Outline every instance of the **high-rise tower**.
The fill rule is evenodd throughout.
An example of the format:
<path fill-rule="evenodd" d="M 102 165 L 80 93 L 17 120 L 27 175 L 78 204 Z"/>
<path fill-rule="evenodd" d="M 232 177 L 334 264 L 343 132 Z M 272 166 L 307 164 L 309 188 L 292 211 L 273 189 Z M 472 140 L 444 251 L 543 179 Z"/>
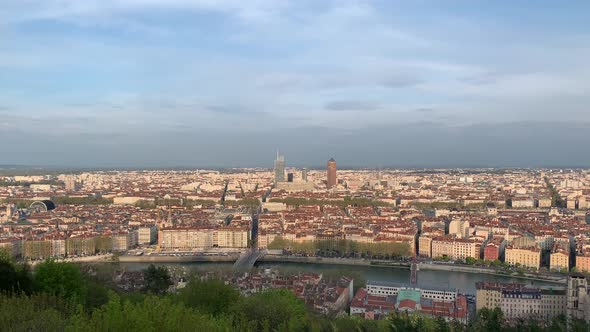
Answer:
<path fill-rule="evenodd" d="M 282 182 L 286 181 L 285 180 L 285 159 L 283 155 L 280 155 L 278 149 L 277 152 L 277 157 L 274 163 L 275 181 L 275 183 Z"/>
<path fill-rule="evenodd" d="M 307 169 L 303 168 L 305 169 L 302 169 L 301 173 L 301 177 L 303 182 L 307 182 Z"/>
<path fill-rule="evenodd" d="M 336 162 L 332 157 L 327 163 L 327 188 L 330 189 L 336 186 L 337 184 L 337 177 Z"/>

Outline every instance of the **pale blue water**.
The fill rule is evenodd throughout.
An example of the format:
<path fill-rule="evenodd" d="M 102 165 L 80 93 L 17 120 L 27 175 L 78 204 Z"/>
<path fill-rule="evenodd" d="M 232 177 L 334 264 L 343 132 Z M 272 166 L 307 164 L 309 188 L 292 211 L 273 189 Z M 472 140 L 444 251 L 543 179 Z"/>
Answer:
<path fill-rule="evenodd" d="M 349 271 L 353 271 L 368 280 L 381 281 L 399 283 L 409 283 L 410 271 L 406 269 L 360 266 L 348 266 L 321 264 L 289 263 L 258 263 L 256 267 L 263 268 L 271 268 L 286 272 L 303 271 L 319 273 L 335 273 L 340 272 L 343 276 Z M 422 270 L 418 272 L 418 286 L 424 288 L 436 288 L 455 289 L 470 294 L 475 294 L 475 283 L 480 281 L 513 282 L 540 285 L 547 285 L 560 286 L 559 284 L 521 279 L 502 276 L 468 273 L 444 271 Z M 190 263 L 158 263 L 155 265 L 164 265 L 182 267 L 189 271 L 196 271 L 203 272 L 208 271 L 231 270 L 232 263 L 210 263 L 192 262 Z M 150 263 L 120 263 L 121 266 L 131 270 L 137 270 L 146 268 Z"/>

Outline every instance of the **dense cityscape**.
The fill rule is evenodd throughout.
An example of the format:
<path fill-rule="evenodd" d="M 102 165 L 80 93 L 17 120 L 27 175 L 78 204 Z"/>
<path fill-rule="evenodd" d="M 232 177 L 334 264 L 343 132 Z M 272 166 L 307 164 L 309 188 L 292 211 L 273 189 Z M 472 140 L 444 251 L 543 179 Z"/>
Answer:
<path fill-rule="evenodd" d="M 13 259 L 35 265 L 47 259 L 85 264 L 102 262 L 176 264 L 226 262 L 234 268 L 216 276 L 204 275 L 206 279 L 219 278 L 245 296 L 276 288 L 288 288 L 314 312 L 325 315 L 347 314 L 371 320 L 386 319 L 390 313 L 407 312 L 467 325 L 479 310 L 500 308 L 506 320 L 532 319 L 547 323 L 558 317 L 586 321 L 590 315 L 590 288 L 587 279 L 590 268 L 590 227 L 587 222 L 590 197 L 590 171 L 579 169 L 369 169 L 340 170 L 332 157 L 326 164 L 326 169 L 298 169 L 289 167 L 284 156 L 278 153 L 273 168 L 213 170 L 106 170 L 43 174 L 39 169 L 32 175 L 2 175 L 0 188 L 2 228 L 0 247 Z M 321 273 L 306 272 L 287 275 L 276 269 L 254 267 L 261 262 L 291 262 L 341 265 L 354 270 L 354 266 L 375 266 L 392 269 L 409 269 L 410 276 L 406 282 L 359 280 L 357 286 L 352 274 L 324 278 Z M 420 272 L 429 270 L 480 274 L 482 281 L 459 288 L 418 285 Z M 142 273 L 124 269 L 113 276 L 122 290 L 142 289 Z M 191 277 L 184 272 L 175 276 L 169 292 L 180 290 Z M 511 282 L 499 282 L 487 277 L 496 275 L 513 278 Z"/>
<path fill-rule="evenodd" d="M 482 332 L 590 332 L 590 156 L 584 148 L 590 146 L 590 1 L 372 0 L 0 0 L 0 332 Z"/>

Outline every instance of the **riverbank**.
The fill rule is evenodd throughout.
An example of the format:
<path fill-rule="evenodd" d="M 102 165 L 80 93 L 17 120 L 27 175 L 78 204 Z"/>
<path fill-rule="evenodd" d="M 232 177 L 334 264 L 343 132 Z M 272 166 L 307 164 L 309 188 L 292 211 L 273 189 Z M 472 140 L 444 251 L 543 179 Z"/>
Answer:
<path fill-rule="evenodd" d="M 240 255 L 229 255 L 225 256 L 221 255 L 209 256 L 198 255 L 184 256 L 160 255 L 140 256 L 123 255 L 118 257 L 118 261 L 124 263 L 179 263 L 202 262 L 229 262 L 234 263 Z"/>
<path fill-rule="evenodd" d="M 411 263 L 349 258 L 302 257 L 298 256 L 270 255 L 266 255 L 258 259 L 258 262 L 265 263 L 296 263 L 346 266 L 355 266 L 404 269 L 408 270 Z M 565 276 L 561 277 L 556 276 L 528 274 L 520 275 L 515 272 L 510 274 L 502 273 L 493 269 L 462 265 L 444 264 L 420 263 L 418 265 L 419 270 L 426 270 L 478 274 L 534 281 L 538 281 L 559 284 L 567 284 L 567 279 Z M 206 262 L 215 263 L 234 263 L 239 255 L 229 255 L 225 256 L 221 255 L 209 256 L 196 255 L 188 256 L 153 256 L 120 256 L 119 261 L 125 263 L 177 263 Z"/>
<path fill-rule="evenodd" d="M 497 271 L 492 269 L 458 265 L 447 265 L 437 264 L 419 263 L 419 270 L 445 271 L 467 273 L 481 274 L 485 274 L 489 275 L 506 277 L 529 280 L 534 281 L 538 281 L 554 283 L 559 284 L 567 284 L 567 276 L 560 277 L 545 275 L 542 276 L 530 274 L 519 275 L 515 272 L 509 274 L 501 273 Z"/>
<path fill-rule="evenodd" d="M 58 259 L 55 260 L 59 262 L 84 263 L 91 263 L 104 262 L 108 262 L 113 260 L 113 254 L 109 253 L 109 254 L 89 256 L 77 257 L 73 257 Z M 30 261 L 32 262 L 27 262 L 32 266 L 34 266 L 44 261 Z"/>

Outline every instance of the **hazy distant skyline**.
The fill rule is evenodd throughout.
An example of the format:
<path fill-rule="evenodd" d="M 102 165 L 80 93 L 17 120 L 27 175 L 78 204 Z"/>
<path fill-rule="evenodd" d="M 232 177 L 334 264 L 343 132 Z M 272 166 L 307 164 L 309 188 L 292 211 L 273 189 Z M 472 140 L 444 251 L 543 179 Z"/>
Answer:
<path fill-rule="evenodd" d="M 352 167 L 479 167 L 590 166 L 590 27 L 587 23 L 590 1 L 435 1 L 189 0 L 28 0 L 4 0 L 0 7 L 0 164 L 12 164 L 84 167 L 208 167 L 271 166 L 277 147 L 285 154 L 287 166 L 322 166 L 332 156 L 340 165 Z"/>

